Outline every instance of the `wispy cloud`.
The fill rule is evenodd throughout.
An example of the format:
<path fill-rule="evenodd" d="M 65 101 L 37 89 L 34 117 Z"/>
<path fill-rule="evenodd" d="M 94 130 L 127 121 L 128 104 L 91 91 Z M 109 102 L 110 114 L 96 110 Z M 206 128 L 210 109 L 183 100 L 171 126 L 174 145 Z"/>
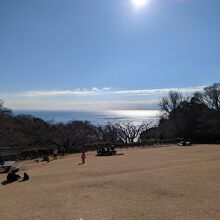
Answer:
<path fill-rule="evenodd" d="M 200 86 L 198 87 L 194 87 L 178 88 L 170 88 L 154 89 L 138 90 L 129 90 L 115 91 L 116 94 L 126 94 L 143 95 L 147 95 L 160 94 L 164 94 L 169 92 L 170 91 L 178 91 L 184 93 L 192 93 L 197 91 L 201 91 L 204 87 L 205 86 Z"/>
<path fill-rule="evenodd" d="M 124 109 L 156 109 L 159 107 L 158 104 L 162 96 L 166 96 L 169 91 L 174 90 L 181 92 L 184 94 L 190 94 L 196 91 L 202 90 L 205 86 L 201 86 L 197 87 L 175 88 L 148 89 L 128 90 L 114 90 L 107 87 L 99 88 L 95 87 L 82 89 L 58 90 L 41 90 L 10 93 L 0 93 L 0 99 L 4 100 L 7 107 L 14 109 L 55 109 L 53 110 L 60 109 L 66 110 L 81 109 Z"/>
<path fill-rule="evenodd" d="M 201 87 L 196 87 L 176 88 L 169 88 L 153 89 L 133 90 L 120 90 L 116 91 L 114 90 L 110 90 L 110 88 L 106 87 L 100 89 L 96 87 L 92 87 L 91 89 L 83 88 L 85 89 L 76 88 L 78 89 L 68 90 L 47 90 L 31 91 L 23 92 L 18 94 L 19 96 L 30 97 L 34 97 L 55 96 L 89 96 L 110 95 L 115 95 L 113 94 L 122 95 L 143 95 L 147 96 L 151 95 L 162 94 L 168 93 L 169 91 L 174 90 L 184 93 L 190 93 L 201 90 L 205 87 L 203 86 L 199 86 Z"/>
<path fill-rule="evenodd" d="M 110 89 L 106 87 L 105 87 L 101 89 L 95 88 L 97 87 L 93 87 L 90 89 L 85 89 L 87 88 L 82 89 L 76 88 L 78 89 L 68 90 L 49 90 L 31 91 L 19 93 L 19 96 L 30 97 L 34 97 L 51 96 L 87 96 L 96 95 L 100 95 L 104 92 L 108 91 Z"/>

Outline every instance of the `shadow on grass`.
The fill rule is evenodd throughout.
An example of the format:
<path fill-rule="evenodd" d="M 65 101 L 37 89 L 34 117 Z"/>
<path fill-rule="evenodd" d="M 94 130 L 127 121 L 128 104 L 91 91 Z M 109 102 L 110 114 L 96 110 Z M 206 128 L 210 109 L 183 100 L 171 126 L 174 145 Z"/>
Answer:
<path fill-rule="evenodd" d="M 17 181 L 10 181 L 6 180 L 1 182 L 2 185 L 6 185 Z"/>
<path fill-rule="evenodd" d="M 120 156 L 125 154 L 123 153 L 117 153 L 119 154 L 107 155 L 95 155 L 98 157 L 103 157 L 116 156 Z"/>

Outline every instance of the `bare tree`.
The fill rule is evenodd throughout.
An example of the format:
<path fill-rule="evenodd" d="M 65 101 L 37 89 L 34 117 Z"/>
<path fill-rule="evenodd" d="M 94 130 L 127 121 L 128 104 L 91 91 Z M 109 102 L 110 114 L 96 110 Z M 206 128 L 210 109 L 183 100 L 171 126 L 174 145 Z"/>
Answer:
<path fill-rule="evenodd" d="M 80 146 L 81 146 L 88 143 L 92 143 L 97 141 L 96 130 L 95 126 L 93 126 L 90 122 L 86 121 L 71 121 L 66 124 L 62 123 L 60 123 L 52 125 L 52 128 L 50 134 L 50 142 L 58 147 L 63 148 L 67 150 L 74 150 L 72 149 L 78 150 Z"/>
<path fill-rule="evenodd" d="M 159 105 L 160 105 L 161 110 L 167 114 L 168 114 L 172 111 L 178 107 L 183 100 L 183 97 L 181 93 L 177 91 L 170 91 L 168 95 L 168 96 L 163 97 Z"/>
<path fill-rule="evenodd" d="M 115 123 L 109 122 L 103 125 L 99 125 L 98 123 L 97 127 L 98 133 L 97 131 L 98 135 L 98 139 L 101 141 L 116 143 L 121 141 L 120 140 L 119 130 Z"/>
<path fill-rule="evenodd" d="M 140 136 L 140 134 L 144 131 L 149 128 L 150 123 L 144 123 L 140 125 L 134 125 L 132 122 L 128 121 L 126 122 L 120 122 L 116 123 L 120 137 L 126 144 L 135 142 L 136 141 L 137 141 Z"/>
<path fill-rule="evenodd" d="M 191 98 L 190 102 L 191 100 L 191 103 L 200 104 L 205 104 L 204 100 L 203 99 L 203 92 L 202 91 L 199 91 L 195 92 Z"/>
<path fill-rule="evenodd" d="M 0 115 L 10 114 L 11 112 L 11 110 L 5 107 L 4 106 L 4 101 L 0 99 Z"/>
<path fill-rule="evenodd" d="M 209 107 L 214 109 L 220 112 L 220 83 L 214 83 L 214 84 L 210 86 L 205 88 L 203 94 L 203 98 L 205 102 Z"/>
<path fill-rule="evenodd" d="M 214 83 L 214 84 L 203 89 L 205 90 L 197 92 L 194 93 L 192 99 L 191 97 L 191 102 L 198 104 L 203 104 L 207 106 L 211 109 L 214 109 L 220 112 L 220 83 Z"/>

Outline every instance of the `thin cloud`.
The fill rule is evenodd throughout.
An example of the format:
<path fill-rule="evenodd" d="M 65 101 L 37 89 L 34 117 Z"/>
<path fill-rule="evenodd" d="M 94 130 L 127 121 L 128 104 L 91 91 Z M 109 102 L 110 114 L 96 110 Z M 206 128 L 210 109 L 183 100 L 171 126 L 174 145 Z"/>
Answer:
<path fill-rule="evenodd" d="M 16 93 L 1 93 L 0 96 L 5 102 L 6 106 L 12 109 L 42 109 L 49 110 L 53 109 L 56 110 L 60 109 L 65 110 L 83 110 L 94 109 L 98 110 L 103 109 L 157 109 L 159 108 L 158 104 L 163 96 L 167 95 L 169 91 L 175 90 L 183 93 L 189 95 L 196 91 L 201 91 L 205 86 L 200 86 L 198 87 L 174 88 L 148 89 L 142 90 L 113 90 L 107 87 L 99 88 L 95 87 L 82 89 L 62 90 L 45 90 L 31 91 Z"/>
<path fill-rule="evenodd" d="M 178 91 L 184 93 L 192 93 L 197 91 L 201 91 L 205 86 L 201 86 L 199 87 L 194 87 L 178 88 L 168 88 L 156 89 L 140 90 L 127 90 L 119 91 L 115 91 L 116 94 L 129 95 L 127 94 L 138 95 L 145 95 L 162 94 L 167 93 L 171 91 Z"/>
<path fill-rule="evenodd" d="M 93 87 L 90 89 L 81 89 L 65 90 L 48 90 L 36 91 L 32 91 L 24 92 L 19 94 L 20 96 L 29 97 L 36 97 L 53 96 L 87 96 L 96 95 L 100 95 L 104 92 L 109 90 L 109 88 L 105 87 L 101 89 L 95 88 L 97 87 Z"/>
<path fill-rule="evenodd" d="M 156 89 L 136 90 L 121 90 L 117 91 L 111 90 L 107 87 L 100 89 L 96 87 L 92 87 L 91 89 L 83 89 L 63 90 L 51 90 L 35 91 L 31 91 L 20 93 L 19 92 L 19 96 L 28 97 L 39 97 L 60 96 L 89 96 L 110 95 L 143 95 L 147 96 L 152 95 L 158 95 L 168 93 L 168 92 L 173 90 L 178 91 L 184 93 L 192 93 L 197 91 L 201 91 L 204 87 L 205 86 L 199 86 L 201 87 L 196 87 L 176 88 L 166 88 Z"/>

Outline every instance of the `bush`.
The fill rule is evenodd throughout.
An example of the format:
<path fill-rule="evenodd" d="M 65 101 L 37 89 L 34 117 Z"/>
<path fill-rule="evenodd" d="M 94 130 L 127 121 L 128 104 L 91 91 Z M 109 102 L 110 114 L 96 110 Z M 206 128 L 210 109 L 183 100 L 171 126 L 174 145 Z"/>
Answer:
<path fill-rule="evenodd" d="M 110 142 L 99 142 L 97 143 L 85 144 L 81 146 L 81 152 L 84 151 L 84 152 L 89 151 L 96 151 L 98 147 L 104 146 L 107 147 L 111 147 L 112 145 L 112 143 Z"/>
<path fill-rule="evenodd" d="M 20 156 L 25 159 L 36 159 L 37 157 L 41 157 L 46 154 L 49 154 L 49 149 L 45 148 L 30 148 L 32 149 L 27 149 L 21 152 Z"/>

